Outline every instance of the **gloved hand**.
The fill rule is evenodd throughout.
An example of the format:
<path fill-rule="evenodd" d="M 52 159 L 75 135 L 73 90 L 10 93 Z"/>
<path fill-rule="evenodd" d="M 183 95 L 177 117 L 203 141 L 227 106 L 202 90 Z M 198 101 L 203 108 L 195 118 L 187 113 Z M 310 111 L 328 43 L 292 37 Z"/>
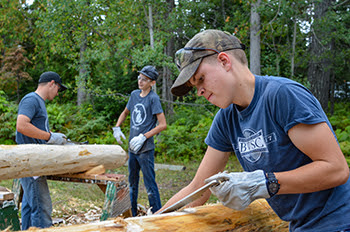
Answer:
<path fill-rule="evenodd" d="M 124 139 L 126 139 L 125 135 L 123 133 L 120 128 L 121 127 L 115 127 L 111 128 L 113 129 L 113 135 L 119 144 L 123 144 L 122 140 L 121 142 L 121 137 Z"/>
<path fill-rule="evenodd" d="M 142 134 L 138 134 L 140 135 L 136 136 L 132 139 L 131 140 L 129 144 L 130 149 L 136 153 L 137 152 L 140 150 L 143 144 L 146 140 L 147 138 Z"/>
<path fill-rule="evenodd" d="M 66 135 L 65 135 L 61 133 L 54 133 L 50 132 L 51 136 L 50 134 L 50 138 L 47 143 L 48 144 L 50 144 L 63 145 L 67 143 Z"/>
<path fill-rule="evenodd" d="M 211 192 L 218 197 L 219 200 L 227 207 L 238 210 L 243 210 L 252 202 L 256 199 L 261 198 L 270 198 L 267 187 L 266 182 L 266 177 L 264 171 L 260 170 L 257 170 L 252 172 L 238 172 L 226 173 L 228 172 L 219 173 L 208 178 L 204 181 L 207 183 L 213 180 L 225 178 L 229 180 L 223 182 L 219 185 L 210 188 Z"/>

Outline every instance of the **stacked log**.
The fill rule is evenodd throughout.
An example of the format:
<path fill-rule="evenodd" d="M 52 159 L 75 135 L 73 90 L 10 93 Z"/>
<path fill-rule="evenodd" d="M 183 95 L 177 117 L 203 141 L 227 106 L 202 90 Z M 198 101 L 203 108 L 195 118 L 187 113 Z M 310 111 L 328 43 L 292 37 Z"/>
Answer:
<path fill-rule="evenodd" d="M 102 164 L 107 169 L 114 169 L 124 165 L 128 158 L 128 154 L 118 145 L 66 145 L 50 145 L 26 144 L 24 145 L 0 145 L 0 180 L 11 179 L 33 176 L 52 175 L 84 172 Z"/>

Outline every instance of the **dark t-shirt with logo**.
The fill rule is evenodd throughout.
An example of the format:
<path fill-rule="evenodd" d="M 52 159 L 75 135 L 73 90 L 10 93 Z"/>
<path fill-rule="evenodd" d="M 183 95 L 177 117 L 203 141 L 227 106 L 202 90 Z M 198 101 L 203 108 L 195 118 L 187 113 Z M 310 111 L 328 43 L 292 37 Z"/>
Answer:
<path fill-rule="evenodd" d="M 326 122 L 331 130 L 332 128 L 318 100 L 303 86 L 289 79 L 276 77 L 256 76 L 255 91 L 252 101 L 248 107 L 241 111 L 233 104 L 224 109 L 220 109 L 215 118 L 205 141 L 211 147 L 224 152 L 234 152 L 238 158 L 245 171 L 263 170 L 267 172 L 281 172 L 295 169 L 313 161 L 298 149 L 292 142 L 287 134 L 289 129 L 300 123 L 307 124 L 314 124 Z M 267 200 L 273 209 L 281 219 L 291 222 L 290 231 L 339 231 L 350 227 L 349 215 L 350 209 L 350 180 L 346 184 L 327 190 L 305 194 L 285 194 L 277 195 Z"/>
<path fill-rule="evenodd" d="M 157 122 L 157 117 L 156 115 L 163 112 L 160 100 L 158 95 L 151 90 L 147 96 L 143 97 L 140 96 L 141 90 L 134 90 L 131 95 L 126 107 L 130 112 L 130 131 L 129 142 L 133 138 L 141 133 L 143 134 L 149 131 L 155 127 Z M 142 147 L 139 151 L 138 154 L 154 149 L 155 146 L 153 136 L 152 138 L 147 139 Z"/>

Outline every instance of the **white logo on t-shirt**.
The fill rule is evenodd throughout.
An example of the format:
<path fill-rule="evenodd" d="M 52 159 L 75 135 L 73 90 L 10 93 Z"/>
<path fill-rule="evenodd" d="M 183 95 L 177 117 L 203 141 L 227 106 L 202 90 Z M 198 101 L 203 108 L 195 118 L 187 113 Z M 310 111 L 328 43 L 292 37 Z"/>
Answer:
<path fill-rule="evenodd" d="M 255 131 L 250 129 L 245 129 L 243 133 L 245 137 L 238 137 L 238 149 L 241 154 L 241 156 L 250 162 L 254 162 L 258 161 L 261 157 L 263 152 L 268 152 L 268 149 L 267 144 L 275 140 L 276 137 L 274 133 L 270 134 L 272 135 L 264 136 L 262 130 L 257 131 L 256 133 Z"/>
<path fill-rule="evenodd" d="M 134 109 L 132 113 L 131 118 L 133 122 L 134 126 L 138 126 L 142 124 L 145 120 L 147 116 L 145 108 L 143 104 L 142 104 L 139 103 L 134 106 Z"/>

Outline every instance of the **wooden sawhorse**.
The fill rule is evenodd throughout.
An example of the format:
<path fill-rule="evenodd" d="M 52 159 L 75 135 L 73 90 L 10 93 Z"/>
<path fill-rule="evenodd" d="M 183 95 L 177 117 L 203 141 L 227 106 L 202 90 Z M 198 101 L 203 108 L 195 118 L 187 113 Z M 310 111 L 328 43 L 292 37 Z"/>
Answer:
<path fill-rule="evenodd" d="M 131 211 L 131 207 L 128 184 L 127 184 L 125 175 L 117 174 L 91 174 L 80 173 L 76 174 L 63 174 L 46 176 L 48 180 L 72 182 L 84 183 L 97 184 L 101 190 L 105 193 L 104 206 L 103 204 L 102 214 L 100 219 L 101 221 L 121 215 L 126 218 L 132 216 Z M 14 179 L 13 184 L 13 191 L 15 195 L 15 201 L 18 208 L 20 203 L 22 199 L 23 191 L 19 179 Z"/>

